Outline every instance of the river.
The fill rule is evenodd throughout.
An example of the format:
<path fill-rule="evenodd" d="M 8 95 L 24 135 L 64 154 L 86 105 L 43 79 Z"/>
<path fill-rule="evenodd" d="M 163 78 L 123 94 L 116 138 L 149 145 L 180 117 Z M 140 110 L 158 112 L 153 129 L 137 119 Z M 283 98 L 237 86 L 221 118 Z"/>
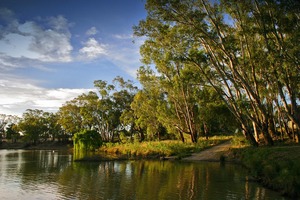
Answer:
<path fill-rule="evenodd" d="M 252 181 L 248 181 L 246 171 L 238 165 L 207 162 L 151 161 L 144 160 L 136 161 L 117 161 L 85 163 L 72 161 L 72 155 L 62 151 L 28 150 L 0 150 L 0 199 L 15 199 L 30 200 L 37 199 L 41 200 L 62 199 L 75 199 L 124 200 L 128 199 L 145 200 L 176 200 L 199 199 L 204 200 L 225 199 L 232 200 L 236 199 L 277 200 L 281 200 L 286 199 L 275 192 L 264 188 Z"/>

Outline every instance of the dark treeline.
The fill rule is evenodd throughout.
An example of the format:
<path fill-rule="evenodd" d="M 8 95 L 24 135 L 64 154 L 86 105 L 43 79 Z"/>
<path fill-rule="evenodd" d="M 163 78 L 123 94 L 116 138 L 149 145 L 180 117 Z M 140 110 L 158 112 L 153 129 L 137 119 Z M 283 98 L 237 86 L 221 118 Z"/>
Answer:
<path fill-rule="evenodd" d="M 215 134 L 232 134 L 237 131 L 241 132 L 254 147 L 262 144 L 273 145 L 275 140 L 287 138 L 295 142 L 299 142 L 300 112 L 299 106 L 300 98 L 300 67 L 299 63 L 300 53 L 300 5 L 298 1 L 269 0 L 265 1 L 250 0 L 242 1 L 229 0 L 212 3 L 207 0 L 168 0 L 164 1 L 148 0 L 146 6 L 148 13 L 147 18 L 134 27 L 135 35 L 147 38 L 140 49 L 144 65 L 138 71 L 138 77 L 143 89 L 139 89 L 130 81 L 125 81 L 120 77 L 115 78 L 112 84 L 99 80 L 93 82 L 97 91 L 81 95 L 60 107 L 57 113 L 49 113 L 38 110 L 27 110 L 18 124 L 10 127 L 11 131 L 22 132 L 34 143 L 43 140 L 62 140 L 70 138 L 77 134 L 88 133 L 92 135 L 99 133 L 101 141 L 153 140 L 177 138 L 185 142 L 187 134 L 193 143 L 201 136 L 208 137 Z"/>

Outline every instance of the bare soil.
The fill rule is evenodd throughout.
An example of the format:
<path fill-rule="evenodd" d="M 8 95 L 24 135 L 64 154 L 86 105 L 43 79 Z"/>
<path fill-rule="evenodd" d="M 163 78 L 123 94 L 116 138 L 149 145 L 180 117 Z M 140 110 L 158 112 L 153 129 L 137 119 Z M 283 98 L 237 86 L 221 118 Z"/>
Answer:
<path fill-rule="evenodd" d="M 223 143 L 212 147 L 201 152 L 197 153 L 193 153 L 191 156 L 183 158 L 182 160 L 185 161 L 206 161 L 219 162 L 221 159 L 226 157 L 230 151 L 231 146 L 231 142 L 229 141 L 227 141 Z"/>

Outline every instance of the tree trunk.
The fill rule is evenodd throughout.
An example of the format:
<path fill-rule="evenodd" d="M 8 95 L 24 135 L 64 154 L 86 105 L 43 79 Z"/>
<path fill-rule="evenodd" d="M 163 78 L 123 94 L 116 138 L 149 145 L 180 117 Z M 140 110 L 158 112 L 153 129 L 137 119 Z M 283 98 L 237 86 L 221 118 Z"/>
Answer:
<path fill-rule="evenodd" d="M 208 140 L 208 129 L 206 124 L 204 121 L 203 125 L 204 129 L 204 132 L 206 140 Z"/>
<path fill-rule="evenodd" d="M 247 128 L 246 126 L 242 124 L 242 130 L 245 137 L 250 143 L 251 145 L 257 147 L 258 145 L 258 144 L 253 135 Z"/>
<path fill-rule="evenodd" d="M 191 133 L 191 139 L 193 143 L 197 143 L 197 134 L 195 133 Z"/>
<path fill-rule="evenodd" d="M 267 144 L 265 145 L 269 145 L 272 146 L 274 143 L 272 138 L 269 133 L 269 131 L 268 120 L 267 120 L 263 122 L 261 129 L 265 143 Z"/>
<path fill-rule="evenodd" d="M 179 130 L 180 137 L 182 142 L 184 143 L 185 141 L 184 137 L 183 132 Z"/>
<path fill-rule="evenodd" d="M 252 122 L 254 132 L 254 136 L 257 143 L 259 142 L 259 135 L 258 135 L 256 123 L 253 121 Z"/>

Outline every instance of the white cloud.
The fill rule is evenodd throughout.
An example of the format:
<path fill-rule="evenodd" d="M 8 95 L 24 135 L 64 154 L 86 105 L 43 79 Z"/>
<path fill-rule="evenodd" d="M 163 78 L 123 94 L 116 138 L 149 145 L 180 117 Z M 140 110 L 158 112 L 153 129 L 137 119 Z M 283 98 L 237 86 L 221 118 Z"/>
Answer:
<path fill-rule="evenodd" d="M 50 62 L 68 62 L 72 61 L 71 53 L 73 48 L 70 42 L 71 35 L 68 29 L 69 28 L 68 21 L 62 16 L 53 17 L 46 19 L 46 25 L 42 26 L 33 21 L 27 21 L 23 23 L 19 23 L 17 19 L 14 18 L 13 12 L 7 9 L 1 9 L 4 12 L 8 14 L 5 18 L 1 13 L 0 18 L 6 22 L 6 25 L 1 27 L 0 36 L 0 68 L 6 68 L 22 66 L 23 63 L 17 63 L 18 60 L 22 61 L 25 59 L 32 59 L 39 63 Z M 8 62 L 14 59 L 14 63 L 10 63 Z"/>
<path fill-rule="evenodd" d="M 64 88 L 52 89 L 48 89 L 37 86 L 37 83 L 27 79 L 23 79 L 19 77 L 11 76 L 4 74 L 0 74 L 0 113 L 7 114 L 16 115 L 20 116 L 24 113 L 26 109 L 40 109 L 46 111 L 52 112 L 56 112 L 60 106 L 62 106 L 65 102 L 70 100 L 74 98 L 83 93 L 86 93 L 94 89 L 70 89 Z"/>
<path fill-rule="evenodd" d="M 1 70 L 5 70 L 18 67 L 18 64 L 16 63 L 14 63 L 14 59 L 12 59 L 12 58 L 1 53 L 0 54 L 0 68 Z"/>
<path fill-rule="evenodd" d="M 56 17 L 50 17 L 48 20 L 48 22 L 50 26 L 51 27 L 55 30 L 59 32 L 65 33 L 68 37 L 71 37 L 71 35 L 69 31 L 69 28 L 71 24 L 69 23 L 67 19 L 60 15 Z"/>
<path fill-rule="evenodd" d="M 116 42 L 116 45 L 111 45 L 108 54 L 109 60 L 111 61 L 121 69 L 131 76 L 131 77 L 136 78 L 138 68 L 141 66 L 139 48 L 142 43 L 143 43 L 144 39 L 145 38 L 134 38 L 133 36 L 127 35 L 114 35 L 114 37 L 121 41 L 120 42 Z M 135 41 L 134 42 L 131 40 L 135 39 Z"/>
<path fill-rule="evenodd" d="M 117 34 L 113 35 L 115 38 L 123 40 L 132 39 L 133 39 L 133 35 L 129 34 Z"/>
<path fill-rule="evenodd" d="M 80 55 L 85 58 L 90 59 L 94 59 L 107 54 L 106 49 L 106 45 L 102 44 L 101 44 L 94 38 L 89 38 L 87 42 L 85 44 L 84 42 L 84 47 L 79 50 Z"/>
<path fill-rule="evenodd" d="M 90 36 L 95 35 L 97 34 L 98 30 L 97 31 L 96 27 L 92 27 L 86 31 L 86 35 Z"/>

